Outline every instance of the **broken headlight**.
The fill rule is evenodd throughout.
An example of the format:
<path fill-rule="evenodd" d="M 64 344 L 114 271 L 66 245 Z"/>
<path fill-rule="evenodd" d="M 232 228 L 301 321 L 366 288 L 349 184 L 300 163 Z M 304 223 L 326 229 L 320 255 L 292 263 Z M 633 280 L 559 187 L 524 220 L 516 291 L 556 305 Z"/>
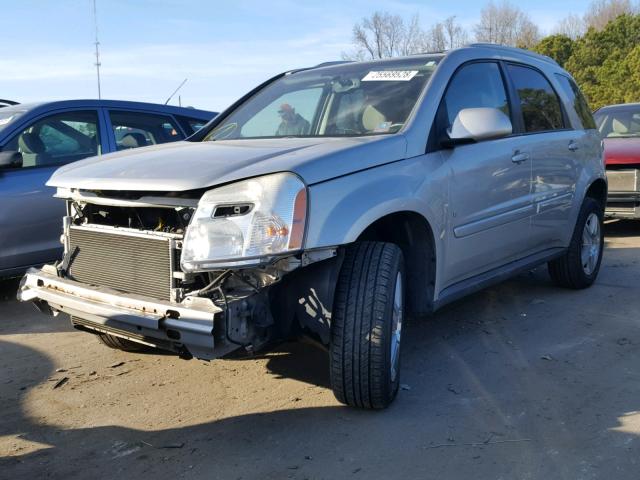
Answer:
<path fill-rule="evenodd" d="M 193 272 L 224 267 L 263 263 L 273 256 L 302 249 L 307 207 L 307 197 L 306 186 L 299 177 L 291 173 L 277 173 L 234 183 L 208 191 L 202 197 L 186 231 L 181 258 L 182 269 L 187 272 Z"/>

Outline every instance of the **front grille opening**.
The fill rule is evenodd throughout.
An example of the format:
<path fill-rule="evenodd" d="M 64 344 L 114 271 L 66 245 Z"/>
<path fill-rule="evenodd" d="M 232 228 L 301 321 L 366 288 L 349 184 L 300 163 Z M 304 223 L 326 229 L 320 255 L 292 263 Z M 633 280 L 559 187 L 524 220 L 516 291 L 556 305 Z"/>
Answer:
<path fill-rule="evenodd" d="M 184 207 L 169 208 L 155 207 L 130 207 L 108 206 L 86 204 L 80 208 L 80 214 L 76 220 L 75 225 L 90 224 L 117 227 L 176 234 L 184 234 L 194 212 L 194 208 Z"/>

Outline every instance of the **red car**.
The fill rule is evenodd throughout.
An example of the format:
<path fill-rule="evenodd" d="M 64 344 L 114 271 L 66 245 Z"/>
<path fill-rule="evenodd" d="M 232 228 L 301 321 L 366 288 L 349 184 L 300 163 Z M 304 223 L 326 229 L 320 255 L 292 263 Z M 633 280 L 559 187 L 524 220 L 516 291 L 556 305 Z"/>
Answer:
<path fill-rule="evenodd" d="M 606 214 L 611 217 L 640 219 L 640 103 L 607 106 L 600 109 L 594 114 L 598 129 L 604 140 L 606 166 L 609 185 Z"/>

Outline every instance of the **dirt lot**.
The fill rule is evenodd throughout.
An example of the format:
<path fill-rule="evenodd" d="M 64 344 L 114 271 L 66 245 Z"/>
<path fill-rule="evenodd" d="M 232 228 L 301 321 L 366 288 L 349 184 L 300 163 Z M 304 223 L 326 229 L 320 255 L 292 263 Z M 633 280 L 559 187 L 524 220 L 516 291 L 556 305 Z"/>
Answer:
<path fill-rule="evenodd" d="M 10 478 L 143 478 L 298 479 L 374 478 L 469 479 L 640 479 L 640 224 L 609 224 L 605 260 L 597 285 L 586 291 L 577 292 L 555 289 L 542 268 L 450 306 L 429 319 L 413 319 L 404 332 L 402 389 L 394 406 L 383 412 L 358 411 L 338 405 L 328 387 L 327 354 L 307 344 L 286 344 L 264 357 L 211 362 L 185 361 L 163 354 L 128 354 L 103 347 L 93 336 L 72 330 L 64 316 L 53 319 L 13 300 L 16 282 L 2 282 L 0 309 L 0 478 Z"/>

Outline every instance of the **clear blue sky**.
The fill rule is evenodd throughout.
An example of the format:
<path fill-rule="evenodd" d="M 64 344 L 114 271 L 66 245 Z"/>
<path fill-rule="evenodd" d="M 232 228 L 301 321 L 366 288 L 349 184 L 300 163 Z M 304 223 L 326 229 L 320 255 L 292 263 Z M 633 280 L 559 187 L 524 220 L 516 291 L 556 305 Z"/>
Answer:
<path fill-rule="evenodd" d="M 384 10 L 408 17 L 417 12 L 425 27 L 454 14 L 464 26 L 473 27 L 485 2 L 464 0 L 432 1 L 324 0 L 320 1 L 286 0 L 247 1 L 193 0 L 97 0 L 102 60 L 102 98 L 163 102 L 185 77 L 189 79 L 181 91 L 183 104 L 219 110 L 268 77 L 283 70 L 339 59 L 342 51 L 349 50 L 353 24 L 376 10 Z M 93 49 L 92 0 L 0 0 L 3 21 L 0 27 L 0 98 L 8 98 L 23 102 L 54 99 L 97 97 Z M 582 14 L 590 4 L 588 0 L 530 0 L 514 2 L 545 31 L 550 31 L 558 20 L 570 13 Z"/>

